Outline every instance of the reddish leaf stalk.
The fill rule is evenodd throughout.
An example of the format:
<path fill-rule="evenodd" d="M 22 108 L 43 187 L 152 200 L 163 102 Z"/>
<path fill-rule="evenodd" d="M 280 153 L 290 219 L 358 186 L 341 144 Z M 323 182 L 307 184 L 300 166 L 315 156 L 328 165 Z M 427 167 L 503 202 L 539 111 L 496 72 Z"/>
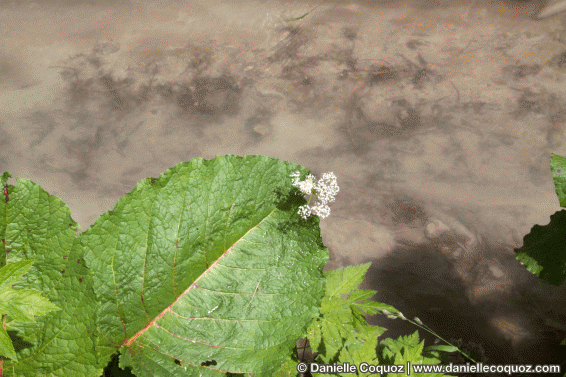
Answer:
<path fill-rule="evenodd" d="M 4 357 L 0 355 L 0 377 L 3 377 L 3 363 Z M 3 315 L 3 325 L 4 331 L 6 328 L 6 315 Z M 6 191 L 6 188 L 5 189 Z"/>

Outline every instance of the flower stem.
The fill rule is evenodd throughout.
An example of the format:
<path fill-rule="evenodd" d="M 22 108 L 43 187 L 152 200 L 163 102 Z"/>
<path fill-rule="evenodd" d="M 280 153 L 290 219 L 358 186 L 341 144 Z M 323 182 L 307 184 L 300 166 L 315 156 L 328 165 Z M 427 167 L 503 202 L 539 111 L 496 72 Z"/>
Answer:
<path fill-rule="evenodd" d="M 454 347 L 455 347 L 455 346 L 441 337 L 425 325 L 422 325 L 422 326 L 417 323 L 416 323 L 411 320 L 407 319 L 408 321 L 421 328 L 429 332 L 446 343 Z M 475 363 L 478 363 L 468 355 L 466 354 L 457 347 L 458 352 L 459 352 L 470 360 Z"/>

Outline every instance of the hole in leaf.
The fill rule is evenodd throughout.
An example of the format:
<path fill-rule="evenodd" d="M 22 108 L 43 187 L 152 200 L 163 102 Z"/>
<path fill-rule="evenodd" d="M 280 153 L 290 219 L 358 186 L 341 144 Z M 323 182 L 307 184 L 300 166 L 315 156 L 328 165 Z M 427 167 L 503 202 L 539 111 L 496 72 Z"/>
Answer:
<path fill-rule="evenodd" d="M 174 362 L 175 364 L 180 365 L 181 364 L 179 360 L 177 359 L 175 359 Z"/>
<path fill-rule="evenodd" d="M 214 360 L 208 360 L 210 361 L 206 361 L 202 363 L 201 362 L 201 366 L 210 366 L 217 365 L 217 362 Z"/>

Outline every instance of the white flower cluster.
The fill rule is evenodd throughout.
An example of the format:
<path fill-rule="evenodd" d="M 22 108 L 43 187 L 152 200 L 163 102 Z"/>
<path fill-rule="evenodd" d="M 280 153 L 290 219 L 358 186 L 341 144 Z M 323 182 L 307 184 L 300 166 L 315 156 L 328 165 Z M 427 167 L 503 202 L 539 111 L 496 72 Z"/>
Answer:
<path fill-rule="evenodd" d="M 313 182 L 315 177 L 311 174 L 307 176 L 305 181 L 299 181 L 300 172 L 297 171 L 289 176 L 294 178 L 293 186 L 299 187 L 302 192 L 307 195 L 310 195 L 307 205 L 301 206 L 298 213 L 305 219 L 314 213 L 322 218 L 328 217 L 330 209 L 327 203 L 335 201 L 335 196 L 338 192 L 339 188 L 336 181 L 336 177 L 332 172 L 328 173 L 324 173 L 322 178 L 316 183 Z M 313 194 L 318 198 L 318 203 L 312 207 L 308 207 Z"/>

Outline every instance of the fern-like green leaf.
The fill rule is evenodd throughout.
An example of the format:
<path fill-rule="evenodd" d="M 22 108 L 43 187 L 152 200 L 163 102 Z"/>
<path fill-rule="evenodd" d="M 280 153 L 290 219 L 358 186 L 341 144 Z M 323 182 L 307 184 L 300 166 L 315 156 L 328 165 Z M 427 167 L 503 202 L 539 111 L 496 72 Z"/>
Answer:
<path fill-rule="evenodd" d="M 370 267 L 371 263 L 367 263 L 355 266 L 349 266 L 326 272 L 325 274 L 327 285 L 326 292 L 326 296 L 330 298 L 336 297 L 340 298 L 342 294 L 350 293 L 358 287 L 362 282 L 369 267 Z"/>
<path fill-rule="evenodd" d="M 318 350 L 322 340 L 322 334 L 321 330 L 322 324 L 322 319 L 319 317 L 314 320 L 309 327 L 307 333 L 307 337 L 308 337 L 311 348 L 315 350 Z"/>
<path fill-rule="evenodd" d="M 395 340 L 393 339 L 385 339 L 381 341 L 378 349 L 379 357 L 382 363 L 398 365 L 406 365 L 427 364 L 429 365 L 436 364 L 440 361 L 439 359 L 423 355 L 424 345 L 424 340 L 419 343 L 419 338 L 418 331 L 408 336 L 402 336 Z M 414 373 L 411 369 L 411 375 L 420 377 L 429 376 L 441 377 L 442 376 L 448 376 L 441 373 Z M 389 373 L 388 372 L 387 377 L 398 376 L 404 376 L 407 374 Z"/>

